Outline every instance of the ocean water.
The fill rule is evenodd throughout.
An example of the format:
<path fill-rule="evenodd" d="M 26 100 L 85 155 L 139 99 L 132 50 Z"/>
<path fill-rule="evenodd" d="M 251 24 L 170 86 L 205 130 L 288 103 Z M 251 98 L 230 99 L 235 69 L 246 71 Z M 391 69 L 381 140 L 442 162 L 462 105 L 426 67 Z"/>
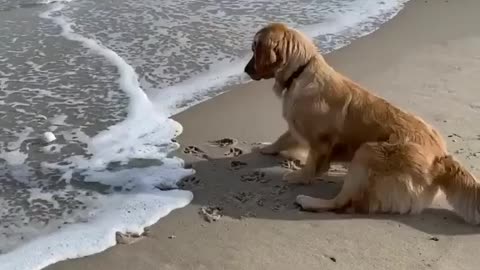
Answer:
<path fill-rule="evenodd" d="M 193 196 L 190 192 L 176 189 L 178 180 L 195 172 L 183 168 L 183 161 L 171 155 L 179 146 L 174 140 L 182 131 L 182 126 L 168 117 L 193 105 L 219 94 L 229 85 L 247 81 L 243 68 L 250 55 L 249 48 L 254 33 L 268 22 L 281 21 L 301 29 L 312 37 L 324 53 L 340 48 L 358 37 L 371 33 L 399 12 L 407 0 L 302 0 L 298 1 L 200 0 L 82 0 L 60 1 L 38 0 L 0 0 L 0 269 L 36 270 L 60 260 L 84 256 L 99 252 L 115 244 L 115 231 L 141 233 L 145 227 L 155 223 L 174 209 L 187 205 Z M 52 132 L 56 137 L 55 141 L 46 144 L 41 138 L 44 132 Z"/>

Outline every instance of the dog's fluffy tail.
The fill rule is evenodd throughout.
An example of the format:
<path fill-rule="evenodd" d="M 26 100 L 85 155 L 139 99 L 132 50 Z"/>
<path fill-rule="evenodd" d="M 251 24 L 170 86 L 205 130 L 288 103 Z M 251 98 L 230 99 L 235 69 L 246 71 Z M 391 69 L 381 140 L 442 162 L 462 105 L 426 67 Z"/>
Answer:
<path fill-rule="evenodd" d="M 471 173 L 450 155 L 446 155 L 446 156 L 439 158 L 435 161 L 433 174 L 435 183 L 441 188 L 446 195 L 448 201 L 454 209 L 466 222 L 477 225 L 480 224 L 480 184 Z"/>

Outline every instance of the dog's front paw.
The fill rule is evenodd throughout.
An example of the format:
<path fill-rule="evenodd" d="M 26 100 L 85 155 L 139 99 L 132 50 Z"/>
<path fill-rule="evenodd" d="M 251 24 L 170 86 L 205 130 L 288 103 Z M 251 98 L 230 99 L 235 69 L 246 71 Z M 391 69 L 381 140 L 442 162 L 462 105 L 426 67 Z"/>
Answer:
<path fill-rule="evenodd" d="M 286 173 L 283 177 L 283 180 L 286 181 L 291 184 L 311 184 L 314 178 L 306 176 L 303 170 L 302 169 L 300 170 L 294 171 Z"/>
<path fill-rule="evenodd" d="M 270 145 L 265 146 L 261 148 L 259 148 L 259 152 L 264 155 L 277 155 L 279 154 L 279 150 L 277 148 L 274 144 L 270 144 Z"/>
<path fill-rule="evenodd" d="M 296 198 L 296 203 L 304 210 L 313 210 L 318 208 L 316 204 L 316 199 L 312 197 L 304 195 L 298 195 Z"/>
<path fill-rule="evenodd" d="M 303 195 L 298 195 L 296 198 L 296 202 L 303 210 L 310 211 L 319 212 L 330 211 L 335 209 L 335 201 L 333 200 L 326 200 L 309 196 Z"/>

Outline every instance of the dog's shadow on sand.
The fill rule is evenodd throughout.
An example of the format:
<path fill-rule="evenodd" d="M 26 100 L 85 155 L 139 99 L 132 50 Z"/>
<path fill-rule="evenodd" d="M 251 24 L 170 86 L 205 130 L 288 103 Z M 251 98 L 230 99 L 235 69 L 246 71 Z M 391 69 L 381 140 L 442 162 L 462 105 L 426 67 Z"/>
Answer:
<path fill-rule="evenodd" d="M 414 215 L 402 215 L 380 214 L 369 215 L 326 212 L 318 213 L 302 211 L 295 201 L 296 195 L 303 194 L 315 196 L 326 199 L 332 198 L 340 191 L 343 181 L 344 174 L 330 175 L 309 186 L 288 184 L 281 178 L 287 171 L 285 160 L 279 157 L 267 156 L 262 155 L 255 151 L 243 154 L 241 148 L 229 147 L 222 148 L 217 155 L 204 152 L 197 147 L 190 146 L 183 149 L 183 153 L 180 154 L 192 168 L 196 171 L 195 175 L 183 179 L 179 184 L 179 188 L 192 191 L 195 196 L 191 204 L 201 207 L 207 207 L 219 209 L 222 215 L 236 219 L 245 218 L 252 218 L 286 220 L 346 220 L 363 219 L 386 220 L 406 225 L 432 235 L 466 235 L 480 233 L 480 228 L 466 223 L 453 212 L 447 209 L 437 208 L 425 209 L 422 214 Z"/>

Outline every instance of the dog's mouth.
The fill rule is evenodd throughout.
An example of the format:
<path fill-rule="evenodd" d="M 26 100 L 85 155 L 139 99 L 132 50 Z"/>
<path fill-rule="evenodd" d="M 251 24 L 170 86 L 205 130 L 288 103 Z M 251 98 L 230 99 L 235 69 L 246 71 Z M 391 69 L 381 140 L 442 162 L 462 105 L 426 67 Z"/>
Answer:
<path fill-rule="evenodd" d="M 257 74 L 251 74 L 247 73 L 252 80 L 258 81 L 262 79 L 262 77 Z"/>
<path fill-rule="evenodd" d="M 247 75 L 248 74 L 251 79 L 257 81 L 262 79 L 262 78 L 261 74 L 258 73 L 255 67 L 254 60 L 253 56 L 245 67 L 244 70 L 244 71 Z"/>
<path fill-rule="evenodd" d="M 251 79 L 255 81 L 259 81 L 263 79 L 268 79 L 268 75 L 267 77 L 266 74 L 258 73 L 256 70 L 248 69 L 248 66 L 245 70 L 245 72 Z"/>

